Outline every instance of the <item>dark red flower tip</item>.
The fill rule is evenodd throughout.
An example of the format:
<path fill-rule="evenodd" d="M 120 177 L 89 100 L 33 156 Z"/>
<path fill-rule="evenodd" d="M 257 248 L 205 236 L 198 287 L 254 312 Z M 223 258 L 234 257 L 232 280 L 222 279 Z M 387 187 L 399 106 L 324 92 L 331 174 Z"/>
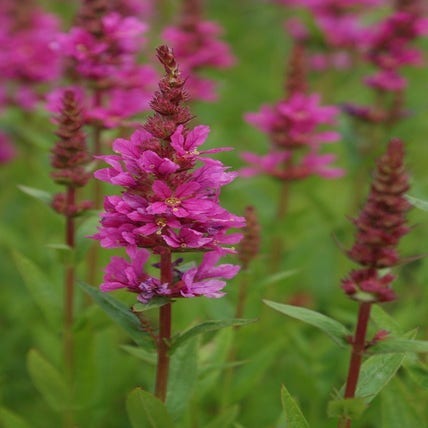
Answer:
<path fill-rule="evenodd" d="M 386 153 L 378 160 L 367 202 L 358 216 L 353 221 L 357 228 L 356 240 L 354 246 L 346 253 L 350 258 L 361 265 L 373 268 L 382 268 L 396 265 L 400 260 L 397 248 L 400 239 L 411 230 L 406 224 L 405 214 L 411 206 L 405 198 L 405 193 L 409 188 L 408 176 L 404 166 L 404 147 L 402 141 L 398 139 L 392 139 L 389 144 Z"/>
<path fill-rule="evenodd" d="M 54 169 L 50 176 L 59 184 L 74 187 L 80 187 L 85 185 L 90 177 L 90 173 L 85 170 L 85 166 L 93 159 L 87 151 L 85 136 L 82 130 L 83 122 L 81 110 L 74 92 L 68 89 L 64 94 L 58 120 L 58 128 L 56 135 L 60 138 L 55 145 L 52 150 L 51 164 Z"/>

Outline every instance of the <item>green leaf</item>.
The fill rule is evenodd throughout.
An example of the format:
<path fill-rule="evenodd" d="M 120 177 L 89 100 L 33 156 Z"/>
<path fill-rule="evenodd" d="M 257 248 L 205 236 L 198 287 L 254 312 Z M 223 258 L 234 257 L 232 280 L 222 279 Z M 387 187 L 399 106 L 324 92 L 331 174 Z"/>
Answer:
<path fill-rule="evenodd" d="M 183 413 L 191 398 L 198 374 L 197 367 L 197 338 L 195 337 L 191 340 L 189 340 L 177 349 L 171 357 L 166 402 L 167 408 L 174 420 L 178 420 Z"/>
<path fill-rule="evenodd" d="M 149 350 L 157 348 L 153 339 L 148 332 L 144 331 L 138 319 L 125 304 L 114 298 L 107 293 L 101 291 L 81 281 L 77 282 L 81 288 L 91 296 L 94 300 L 112 320 L 124 329 L 135 342 L 136 344 Z"/>
<path fill-rule="evenodd" d="M 158 308 L 166 304 L 167 303 L 171 302 L 170 298 L 158 296 L 157 297 L 153 297 L 149 302 L 144 304 L 139 302 L 135 303 L 132 307 L 133 312 L 144 312 L 151 309 Z"/>
<path fill-rule="evenodd" d="M 361 416 L 366 409 L 367 405 L 363 398 L 356 397 L 358 398 L 353 398 L 334 400 L 329 401 L 328 406 L 327 413 L 329 417 L 334 418 L 348 418 L 352 420 L 357 419 Z"/>
<path fill-rule="evenodd" d="M 406 199 L 414 206 L 424 211 L 428 211 L 428 201 L 423 200 L 409 195 L 405 195 Z"/>
<path fill-rule="evenodd" d="M 50 193 L 43 190 L 30 187 L 23 185 L 18 185 L 18 187 L 21 191 L 30 196 L 46 204 L 46 205 L 50 205 L 52 201 L 53 197 Z"/>
<path fill-rule="evenodd" d="M 371 313 L 370 317 L 375 323 L 379 329 L 382 329 L 387 331 L 394 335 L 399 335 L 402 333 L 401 329 L 399 325 L 394 318 L 391 317 L 388 313 L 383 310 L 381 306 L 377 304 L 372 305 Z"/>
<path fill-rule="evenodd" d="M 206 428 L 228 428 L 234 423 L 238 413 L 238 406 L 234 406 L 232 407 L 227 409 L 213 420 L 204 427 Z"/>
<path fill-rule="evenodd" d="M 413 427 L 421 428 L 426 427 L 426 423 L 421 418 L 416 410 L 412 405 L 412 401 L 415 399 L 408 392 L 402 383 L 396 377 L 382 393 L 381 399 L 382 405 L 382 428 L 396 428 Z"/>
<path fill-rule="evenodd" d="M 59 411 L 69 406 L 70 399 L 65 381 L 58 370 L 54 367 L 36 350 L 33 349 L 29 351 L 27 359 L 27 367 L 31 378 L 34 384 L 51 408 L 57 411 Z"/>
<path fill-rule="evenodd" d="M 185 342 L 195 336 L 209 332 L 215 331 L 226 327 L 235 326 L 241 326 L 246 325 L 252 323 L 256 321 L 256 319 L 228 319 L 224 320 L 217 320 L 207 321 L 197 325 L 189 329 L 184 332 L 179 334 L 172 338 L 171 345 L 171 352 L 175 352 L 177 348 L 181 346 Z"/>
<path fill-rule="evenodd" d="M 88 250 L 90 246 L 95 244 L 95 242 L 87 237 L 95 234 L 100 220 L 99 213 L 91 210 L 83 215 L 82 219 L 76 231 L 76 237 L 75 256 L 76 262 L 82 261 L 86 256 Z"/>
<path fill-rule="evenodd" d="M 237 402 L 243 399 L 247 394 L 251 393 L 259 387 L 259 385 L 263 383 L 263 377 L 268 376 L 267 372 L 271 367 L 278 353 L 283 347 L 284 342 L 282 338 L 278 338 L 276 341 L 272 341 L 261 346 L 259 351 L 252 354 L 242 367 L 234 375 L 234 379 L 230 386 L 230 399 L 233 402 Z"/>
<path fill-rule="evenodd" d="M 18 252 L 14 250 L 13 255 L 17 268 L 24 280 L 27 290 L 34 300 L 51 326 L 57 330 L 62 324 L 62 301 L 61 296 L 58 290 L 44 274 L 40 268 L 33 262 Z"/>
<path fill-rule="evenodd" d="M 285 425 L 288 428 L 309 428 L 309 425 L 297 403 L 293 397 L 290 394 L 283 384 L 281 387 L 281 400 L 284 417 Z"/>
<path fill-rule="evenodd" d="M 428 366 L 427 366 L 420 362 L 416 363 L 418 364 L 405 364 L 405 366 L 404 366 L 409 374 L 411 379 L 423 388 L 428 389 Z"/>
<path fill-rule="evenodd" d="M 156 365 L 157 357 L 155 352 L 150 352 L 140 347 L 133 346 L 127 345 L 121 345 L 120 347 L 131 355 L 143 361 L 152 365 Z"/>
<path fill-rule="evenodd" d="M 139 388 L 136 388 L 128 395 L 126 403 L 127 410 L 130 421 L 133 428 L 173 428 L 174 426 L 173 422 L 164 404 L 157 398 L 153 395 Z"/>
<path fill-rule="evenodd" d="M 267 278 L 263 281 L 262 281 L 261 285 L 264 286 L 275 284 L 282 280 L 286 279 L 295 275 L 300 272 L 297 270 L 289 270 L 280 272 L 267 276 Z"/>
<path fill-rule="evenodd" d="M 0 426 L 3 428 L 31 428 L 29 424 L 23 419 L 18 415 L 11 411 L 1 406 L 0 411 Z"/>
<path fill-rule="evenodd" d="M 401 353 L 405 352 L 424 353 L 428 352 L 428 341 L 413 340 L 401 338 L 395 338 L 391 337 L 381 341 L 377 343 L 372 347 L 370 347 L 369 352 L 377 354 L 384 353 Z"/>
<path fill-rule="evenodd" d="M 68 245 L 64 244 L 56 243 L 58 244 L 47 244 L 46 247 L 53 249 L 56 253 L 61 264 L 66 265 L 73 265 L 74 263 L 74 249 Z"/>
<path fill-rule="evenodd" d="M 272 301 L 264 300 L 264 303 L 270 307 L 282 313 L 311 325 L 321 330 L 333 339 L 334 342 L 341 346 L 345 347 L 348 343 L 346 339 L 351 334 L 345 326 L 339 322 L 325 315 L 309 309 L 301 307 L 277 303 Z"/>
<path fill-rule="evenodd" d="M 356 397 L 363 398 L 366 404 L 369 404 L 388 383 L 393 377 L 402 364 L 406 354 L 382 354 L 369 357 L 362 365 L 356 392 Z M 342 396 L 345 388 L 343 386 L 341 390 Z"/>

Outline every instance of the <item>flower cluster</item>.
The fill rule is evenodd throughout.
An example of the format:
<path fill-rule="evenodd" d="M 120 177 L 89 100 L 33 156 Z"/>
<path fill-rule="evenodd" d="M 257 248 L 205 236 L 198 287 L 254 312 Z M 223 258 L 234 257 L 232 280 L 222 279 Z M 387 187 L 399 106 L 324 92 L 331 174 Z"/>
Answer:
<path fill-rule="evenodd" d="M 16 104 L 27 110 L 32 109 L 41 97 L 40 84 L 56 81 L 61 72 L 60 54 L 54 49 L 54 43 L 59 33 L 59 21 L 54 15 L 50 14 L 35 6 L 31 0 L 17 2 L 12 0 L 3 0 L 0 12 L 0 43 L 2 47 L 0 51 L 0 86 L 2 87 L 0 97 L 0 104 Z"/>
<path fill-rule="evenodd" d="M 350 67 L 351 63 L 350 51 L 360 50 L 368 44 L 370 37 L 370 29 L 363 24 L 362 13 L 371 7 L 377 6 L 383 0 L 277 0 L 277 2 L 289 6 L 300 7 L 308 11 L 315 22 L 321 35 L 325 51 L 311 54 L 310 63 L 313 69 L 322 70 L 331 67 L 341 69 Z M 311 45 L 311 34 L 305 24 L 297 18 L 292 18 L 286 22 L 286 29 L 295 39 L 305 40 L 307 44 Z M 312 35 L 315 39 L 314 44 L 319 49 L 319 35 Z"/>
<path fill-rule="evenodd" d="M 146 65 L 142 65 L 137 62 L 137 57 L 145 43 L 144 35 L 148 28 L 146 24 L 131 16 L 124 16 L 108 8 L 107 2 L 86 0 L 83 4 L 77 19 L 77 24 L 67 33 L 58 38 L 58 48 L 69 62 L 69 73 L 72 79 L 80 83 L 80 91 L 83 91 L 84 104 L 87 112 L 86 121 L 94 123 L 102 127 L 111 128 L 122 125 L 125 120 L 134 115 L 149 108 L 150 94 L 155 85 L 156 73 L 152 68 Z M 61 89 L 59 95 L 55 92 L 50 96 L 54 101 L 63 94 Z M 82 82 L 88 89 L 83 90 Z M 96 94 L 91 95 L 92 91 Z"/>
<path fill-rule="evenodd" d="M 55 182 L 72 189 L 84 186 L 88 181 L 90 177 L 90 173 L 85 168 L 91 160 L 86 148 L 85 136 L 81 129 L 83 122 L 80 107 L 73 91 L 68 90 L 64 94 L 62 101 L 61 114 L 57 119 L 58 127 L 56 134 L 59 138 L 52 150 L 51 164 L 53 168 L 51 175 Z M 90 208 L 91 204 L 87 201 L 76 204 L 69 205 L 65 194 L 59 192 L 54 198 L 52 205 L 55 210 L 63 215 L 73 217 Z"/>
<path fill-rule="evenodd" d="M 177 26 L 171 26 L 165 29 L 163 33 L 163 38 L 167 43 L 173 47 L 175 55 L 181 66 L 183 75 L 187 78 L 187 89 L 192 99 L 198 99 L 206 101 L 214 101 L 216 97 L 215 85 L 212 81 L 200 76 L 200 71 L 204 69 L 221 69 L 229 67 L 233 65 L 234 59 L 227 44 L 219 40 L 222 30 L 220 26 L 214 22 L 208 21 L 202 19 L 202 10 L 201 0 L 183 0 L 183 9 L 180 22 Z"/>
<path fill-rule="evenodd" d="M 409 232 L 405 216 L 410 207 L 410 203 L 404 198 L 405 192 L 409 189 L 408 176 L 404 167 L 404 151 L 403 144 L 398 138 L 390 141 L 386 152 L 378 161 L 368 200 L 357 218 L 353 220 L 357 230 L 355 243 L 347 253 L 349 258 L 363 267 L 353 271 L 342 282 L 343 290 L 354 299 L 362 301 L 387 301 L 395 299 L 395 295 L 390 286 L 395 277 L 389 273 L 382 276 L 378 270 L 391 267 L 400 262 L 397 246 L 401 238 Z"/>
<path fill-rule="evenodd" d="M 269 136 L 271 148 L 268 154 L 264 156 L 259 156 L 252 153 L 243 153 L 242 158 L 251 165 L 241 170 L 242 176 L 250 176 L 260 173 L 265 173 L 281 180 L 296 180 L 303 179 L 311 175 L 317 175 L 327 178 L 335 178 L 342 175 L 343 171 L 330 165 L 335 159 L 334 154 L 321 154 L 320 149 L 323 144 L 337 141 L 341 136 L 335 131 L 319 131 L 318 127 L 325 124 L 333 125 L 339 109 L 332 106 L 321 106 L 319 94 L 307 94 L 303 92 L 305 85 L 299 81 L 296 71 L 289 73 L 288 81 L 293 78 L 293 85 L 287 85 L 288 97 L 271 106 L 265 104 L 258 113 L 249 113 L 245 115 L 247 121 Z M 301 56 L 300 47 L 294 49 L 290 65 L 295 66 L 294 56 Z"/>
<path fill-rule="evenodd" d="M 423 6 L 421 1 L 416 0 L 411 6 L 397 2 L 397 10 L 382 22 L 376 26 L 376 30 L 373 35 L 367 54 L 367 59 L 379 70 L 373 75 L 366 79 L 367 84 L 381 91 L 393 92 L 404 89 L 406 85 L 406 79 L 400 75 L 400 71 L 404 66 L 411 65 L 420 65 L 422 62 L 422 53 L 411 45 L 418 37 L 424 34 L 428 34 L 428 19 L 423 17 Z"/>
<path fill-rule="evenodd" d="M 155 113 L 148 119 L 143 128 L 135 131 L 129 140 L 116 139 L 113 144 L 114 155 L 100 156 L 110 166 L 95 172 L 96 178 L 124 188 L 121 195 L 106 197 L 99 232 L 94 236 L 104 248 L 125 247 L 132 262 L 115 257 L 108 267 L 102 289 L 126 288 L 137 293 L 139 301 L 146 302 L 153 296 L 187 297 L 198 296 L 219 297 L 225 284 L 220 278 L 230 278 L 236 274 L 238 267 L 230 265 L 215 266 L 222 254 L 233 251 L 228 245 L 237 243 L 241 236 L 237 234 L 226 234 L 231 227 L 243 227 L 244 219 L 230 213 L 219 205 L 219 195 L 221 187 L 231 182 L 237 174 L 229 171 L 220 161 L 208 158 L 204 154 L 217 152 L 222 149 L 200 150 L 208 135 L 209 127 L 202 125 L 189 129 L 187 124 L 192 116 L 183 103 L 186 97 L 183 88 L 184 83 L 171 50 L 166 45 L 157 49 L 159 61 L 164 65 L 166 74 L 152 100 L 151 106 Z M 142 266 L 149 254 L 147 249 L 160 254 L 164 250 L 173 253 L 200 251 L 205 253 L 202 264 L 182 272 L 176 265 L 173 284 L 162 284 L 160 280 L 145 273 Z"/>
<path fill-rule="evenodd" d="M 383 95 L 381 105 L 372 107 L 349 105 L 345 106 L 345 111 L 355 117 L 368 122 L 392 122 L 406 115 L 403 106 L 404 92 L 407 85 L 407 80 L 401 73 L 402 68 L 406 66 L 416 66 L 422 63 L 422 53 L 412 45 L 420 36 L 428 34 L 428 21 L 422 2 L 418 0 L 411 2 L 404 0 L 398 0 L 395 5 L 395 11 L 381 22 L 376 24 L 370 35 L 368 44 L 365 51 L 365 59 L 378 70 L 375 73 L 365 78 L 365 83 L 379 93 Z"/>

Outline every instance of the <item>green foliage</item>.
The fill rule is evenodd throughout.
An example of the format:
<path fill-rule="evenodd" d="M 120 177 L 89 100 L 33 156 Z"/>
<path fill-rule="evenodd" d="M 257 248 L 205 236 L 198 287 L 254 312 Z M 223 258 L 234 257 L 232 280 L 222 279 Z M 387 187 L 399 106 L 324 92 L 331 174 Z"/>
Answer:
<path fill-rule="evenodd" d="M 283 384 L 281 387 L 281 401 L 283 410 L 284 418 L 284 428 L 309 428 L 309 425 L 298 405 L 295 400 L 290 394 Z"/>
<path fill-rule="evenodd" d="M 364 399 L 365 403 L 369 404 L 391 380 L 404 361 L 405 354 L 381 354 L 369 357 L 362 365 L 358 384 L 356 392 L 356 396 Z"/>
<path fill-rule="evenodd" d="M 347 337 L 351 336 L 351 334 L 345 326 L 337 321 L 325 315 L 309 309 L 295 306 L 282 304 L 266 300 L 263 302 L 270 307 L 282 313 L 311 325 L 321 330 L 329 336 L 337 344 L 344 347 L 347 345 Z"/>
<path fill-rule="evenodd" d="M 93 298 L 96 303 L 100 306 L 111 319 L 125 330 L 128 334 L 138 345 L 146 348 L 147 349 L 155 349 L 155 344 L 153 339 L 148 332 L 143 330 L 139 320 L 136 315 L 131 312 L 130 308 L 107 293 L 104 293 L 93 287 L 83 282 L 79 282 L 79 286 L 88 294 Z"/>
<path fill-rule="evenodd" d="M 178 420 L 185 410 L 191 400 L 196 383 L 198 374 L 197 361 L 198 344 L 196 336 L 181 345 L 173 354 L 171 358 L 166 403 L 167 409 L 174 420 Z"/>
<path fill-rule="evenodd" d="M 18 415 L 7 409 L 3 407 L 0 407 L 0 422 L 2 427 L 5 428 L 31 428 L 29 424 L 22 418 Z"/>
<path fill-rule="evenodd" d="M 127 412 L 133 428 L 174 428 L 174 424 L 165 406 L 161 401 L 151 394 L 139 388 L 136 388 L 128 395 L 126 403 Z"/>
<path fill-rule="evenodd" d="M 358 398 L 351 398 L 345 399 L 333 400 L 328 403 L 327 413 L 329 417 L 334 418 L 348 418 L 354 420 L 360 418 L 363 413 L 366 409 L 367 405 L 363 398 L 356 397 Z"/>
<path fill-rule="evenodd" d="M 17 267 L 24 280 L 28 292 L 32 297 L 42 312 L 48 322 L 53 329 L 58 329 L 61 324 L 62 314 L 61 305 L 62 305 L 60 293 L 58 292 L 58 288 L 54 286 L 51 281 L 35 263 L 28 258 L 16 251 L 13 252 L 13 257 Z"/>
<path fill-rule="evenodd" d="M 428 211 L 428 201 L 424 200 L 408 195 L 406 197 L 409 202 L 415 207 L 424 211 Z"/>
<path fill-rule="evenodd" d="M 66 408 L 70 405 L 70 395 L 65 381 L 59 370 L 58 370 L 37 351 L 33 349 L 29 353 L 27 359 L 27 368 L 34 384 L 51 408 L 56 411 L 60 411 Z"/>
<path fill-rule="evenodd" d="M 238 406 L 234 406 L 228 409 L 227 409 L 219 415 L 206 425 L 205 424 L 205 428 L 230 428 L 235 421 L 237 417 L 238 413 Z"/>
<path fill-rule="evenodd" d="M 183 332 L 178 334 L 172 338 L 171 345 L 171 353 L 174 353 L 176 349 L 180 347 L 183 343 L 195 336 L 219 330 L 227 327 L 236 326 L 243 326 L 252 323 L 256 321 L 255 319 L 233 319 L 227 320 L 217 320 L 207 321 L 199 324 Z"/>
<path fill-rule="evenodd" d="M 370 353 L 402 353 L 407 352 L 424 353 L 428 353 L 428 341 L 413 340 L 409 339 L 401 338 L 396 338 L 392 337 L 381 341 L 377 343 L 377 344 L 370 348 Z"/>
<path fill-rule="evenodd" d="M 382 408 L 381 406 L 382 414 L 382 428 L 399 428 L 410 427 L 427 428 L 427 421 L 423 420 L 421 416 L 414 405 L 411 395 L 406 389 L 405 385 L 397 378 L 395 378 L 382 393 L 381 398 Z"/>
<path fill-rule="evenodd" d="M 50 193 L 43 190 L 30 187 L 29 186 L 19 185 L 18 187 L 21 191 L 30 196 L 40 201 L 49 206 L 51 204 L 53 197 Z"/>

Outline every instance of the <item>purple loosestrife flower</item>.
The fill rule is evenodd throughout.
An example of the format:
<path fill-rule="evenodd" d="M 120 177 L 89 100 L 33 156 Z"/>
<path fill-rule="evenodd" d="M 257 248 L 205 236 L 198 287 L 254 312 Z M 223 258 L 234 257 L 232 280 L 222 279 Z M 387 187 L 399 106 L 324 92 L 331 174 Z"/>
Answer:
<path fill-rule="evenodd" d="M 423 57 L 422 52 L 411 45 L 420 37 L 428 34 L 428 18 L 426 14 L 426 8 L 420 0 L 409 2 L 405 0 L 397 0 L 394 12 L 382 21 L 370 32 L 369 41 L 364 51 L 366 61 L 378 69 L 363 81 L 377 92 L 379 101 L 376 107 L 366 107 L 351 105 L 345 105 L 344 110 L 352 116 L 367 122 L 382 122 L 393 123 L 408 114 L 403 107 L 405 90 L 407 86 L 407 79 L 400 74 L 404 66 L 417 66 L 423 64 Z"/>
<path fill-rule="evenodd" d="M 3 96 L 5 103 L 16 104 L 22 108 L 28 110 L 32 109 L 42 96 L 41 84 L 50 83 L 58 79 L 62 70 L 59 52 L 54 49 L 55 41 L 59 34 L 60 28 L 59 21 L 54 15 L 47 13 L 38 7 L 30 0 L 25 0 L 17 2 L 13 0 L 3 0 L 0 12 L 0 43 L 2 47 L 0 51 L 0 85 L 8 89 Z"/>
<path fill-rule="evenodd" d="M 391 273 L 381 274 L 380 270 L 397 265 L 400 261 L 397 246 L 400 240 L 411 229 L 407 226 L 405 215 L 411 205 L 405 198 L 405 192 L 409 189 L 408 176 L 404 167 L 404 151 L 403 144 L 398 138 L 390 141 L 386 152 L 378 161 L 368 199 L 358 217 L 353 220 L 357 230 L 355 243 L 347 253 L 349 258 L 363 267 L 353 271 L 342 281 L 342 286 L 345 292 L 353 299 L 363 301 L 378 302 L 394 300 L 395 295 L 390 286 L 395 277 Z"/>
<path fill-rule="evenodd" d="M 152 67 L 138 63 L 137 58 L 146 42 L 144 35 L 148 29 L 147 24 L 132 16 L 123 16 L 116 11 L 109 9 L 107 2 L 102 0 L 97 2 L 85 0 L 78 14 L 77 22 L 68 32 L 58 37 L 58 46 L 69 65 L 69 76 L 80 84 L 86 112 L 85 121 L 100 127 L 109 128 L 125 125 L 129 125 L 128 119 L 136 114 L 149 109 L 150 94 L 155 86 L 156 74 Z M 63 90 L 59 89 L 59 94 L 52 92 L 50 103 L 51 109 L 55 104 L 55 99 L 61 96 Z"/>
<path fill-rule="evenodd" d="M 331 67 L 339 69 L 346 69 L 352 66 L 353 59 L 351 53 L 366 47 L 370 39 L 370 29 L 363 22 L 362 13 L 368 9 L 379 5 L 383 0 L 276 0 L 276 2 L 289 6 L 300 7 L 309 11 L 319 30 L 313 43 L 309 30 L 298 18 L 292 18 L 286 22 L 286 30 L 292 35 L 294 39 L 306 42 L 307 47 L 314 45 L 318 52 L 309 56 L 309 62 L 312 69 L 321 70 Z M 319 51 L 320 41 L 324 47 L 323 51 Z"/>
<path fill-rule="evenodd" d="M 306 94 L 304 91 L 306 87 L 302 68 L 302 45 L 297 44 L 294 49 L 290 65 L 290 71 L 287 80 L 287 97 L 272 106 L 264 105 L 258 113 L 249 113 L 245 115 L 245 119 L 260 130 L 268 135 L 271 146 L 269 153 L 265 156 L 259 156 L 252 153 L 243 153 L 242 158 L 251 165 L 240 172 L 245 176 L 249 176 L 261 173 L 267 174 L 282 180 L 299 180 L 311 175 L 317 175 L 327 178 L 336 178 L 343 174 L 343 170 L 329 166 L 336 158 L 331 154 L 321 154 L 320 150 L 323 144 L 337 141 L 341 136 L 335 131 L 319 131 L 318 126 L 323 125 L 333 125 L 339 110 L 334 106 L 320 106 L 320 96 L 316 94 Z"/>
<path fill-rule="evenodd" d="M 227 233 L 230 228 L 244 226 L 244 219 L 228 212 L 219 203 L 220 188 L 236 178 L 236 173 L 231 172 L 219 161 L 203 156 L 220 150 L 199 151 L 199 147 L 204 143 L 209 133 L 209 127 L 200 125 L 192 129 L 187 124 L 192 117 L 187 107 L 182 104 L 186 97 L 183 87 L 185 82 L 180 73 L 171 50 L 166 45 L 157 49 L 159 61 L 163 64 L 166 74 L 152 100 L 151 105 L 155 113 L 146 122 L 142 129 L 135 131 L 129 140 L 117 139 L 113 144 L 114 155 L 99 156 L 110 166 L 95 172 L 96 178 L 123 187 L 122 195 L 106 197 L 99 231 L 94 237 L 105 248 L 125 247 L 131 262 L 114 257 L 107 269 L 102 290 L 125 288 L 138 294 L 139 301 L 146 302 L 156 295 L 175 297 L 191 297 L 195 296 L 220 297 L 225 284 L 224 280 L 233 277 L 238 270 L 238 266 L 228 265 L 215 266 L 221 256 L 234 251 L 229 245 L 237 243 L 241 235 Z M 201 264 L 183 272 L 176 268 L 173 284 L 161 284 L 160 280 L 146 274 L 142 264 L 149 258 L 149 252 L 158 253 L 166 250 L 174 254 L 195 251 L 205 252 Z"/>
<path fill-rule="evenodd" d="M 167 43 L 173 47 L 175 55 L 181 66 L 183 75 L 187 78 L 187 89 L 192 99 L 198 99 L 206 101 L 213 101 L 217 98 L 214 82 L 200 76 L 200 71 L 204 69 L 223 69 L 232 66 L 235 61 L 226 43 L 219 40 L 222 30 L 218 24 L 210 21 L 204 21 L 202 18 L 202 0 L 182 0 L 183 7 L 181 19 L 177 26 L 173 26 L 166 28 L 163 34 L 163 38 Z"/>

